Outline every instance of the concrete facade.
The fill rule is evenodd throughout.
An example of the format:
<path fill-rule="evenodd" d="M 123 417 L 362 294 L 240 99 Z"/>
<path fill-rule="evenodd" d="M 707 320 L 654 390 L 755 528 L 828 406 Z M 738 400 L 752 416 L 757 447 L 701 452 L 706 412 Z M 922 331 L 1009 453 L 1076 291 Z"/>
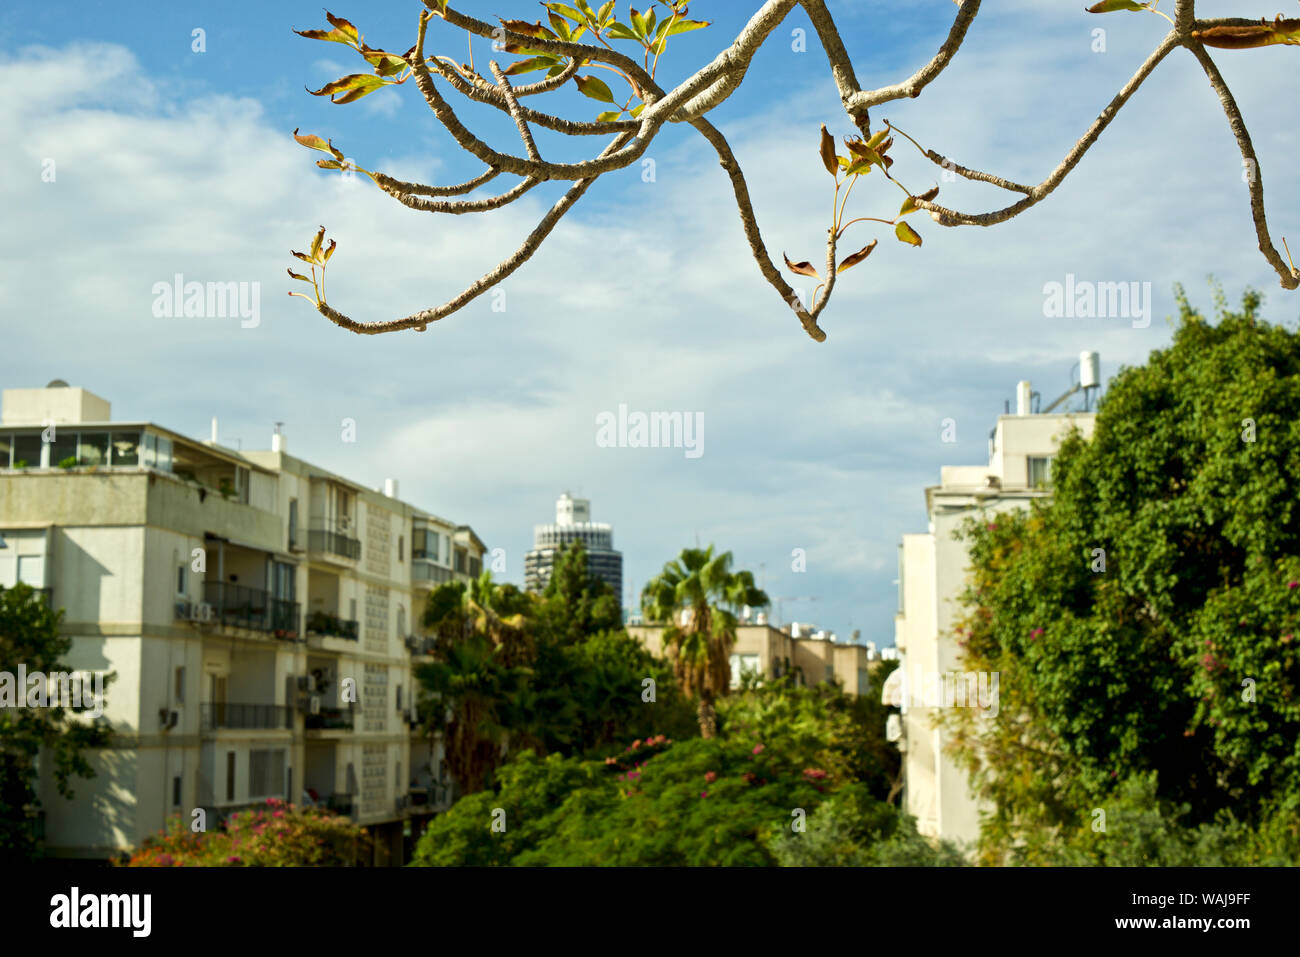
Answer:
<path fill-rule="evenodd" d="M 943 702 L 926 703 L 923 690 L 932 677 L 964 672 L 954 630 L 963 612 L 958 602 L 970 572 L 966 546 L 954 536 L 970 517 L 1025 508 L 1031 500 L 1049 495 L 1050 462 L 1067 432 L 1076 427 L 1086 439 L 1092 435 L 1094 413 L 1028 414 L 1000 416 L 990 440 L 989 465 L 943 467 L 940 484 L 925 489 L 929 531 L 903 536 L 899 558 L 899 609 L 895 619 L 895 642 L 901 665 L 885 686 L 885 703 L 901 705 L 902 717 L 897 745 L 903 752 L 905 809 L 917 818 L 919 830 L 926 835 L 971 842 L 979 838 L 981 804 L 972 793 L 967 773 L 945 752 L 945 733 L 933 723 Z"/>
<path fill-rule="evenodd" d="M 279 434 L 271 451 L 234 451 L 148 423 L 112 422 L 108 402 L 81 389 L 5 390 L 0 453 L 0 586 L 22 581 L 47 591 L 73 644 L 66 663 L 73 668 L 114 672 L 104 713 L 114 735 L 112 746 L 91 754 L 97 777 L 74 780 L 75 799 L 61 798 L 43 761 L 41 795 L 49 855 L 102 859 L 128 852 L 172 816 L 203 810 L 210 828 L 226 813 L 274 797 L 329 806 L 373 830 L 377 863 L 400 863 L 404 841 L 452 797 L 439 743 L 414 731 L 414 668 L 429 648 L 420 623 L 426 595 L 438 583 L 478 576 L 486 547 L 470 529 L 398 500 L 395 483 L 378 492 L 289 455 Z"/>

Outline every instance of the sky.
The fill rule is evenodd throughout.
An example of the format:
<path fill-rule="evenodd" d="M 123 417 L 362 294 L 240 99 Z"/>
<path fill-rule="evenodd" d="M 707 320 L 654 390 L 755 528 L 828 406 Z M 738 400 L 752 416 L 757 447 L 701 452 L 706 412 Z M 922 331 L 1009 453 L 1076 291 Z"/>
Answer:
<path fill-rule="evenodd" d="M 375 488 L 396 477 L 404 500 L 472 527 L 505 561 L 504 580 L 520 582 L 534 524 L 552 521 L 559 492 L 591 498 L 593 521 L 612 523 L 629 597 L 684 547 L 714 543 L 756 574 L 784 617 L 891 645 L 900 536 L 926 530 L 924 491 L 944 466 L 987 462 L 987 434 L 1022 378 L 1049 400 L 1068 388 L 1080 350 L 1098 350 L 1104 379 L 1169 343 L 1176 282 L 1208 311 L 1213 275 L 1234 300 L 1247 285 L 1264 291 L 1270 320 L 1294 320 L 1300 299 L 1282 289 L 1256 248 L 1240 157 L 1214 94 L 1190 54 L 1174 51 L 1063 185 L 1040 206 L 1001 226 L 947 229 L 913 216 L 924 245 L 915 249 L 859 223 L 844 242 L 882 238 L 872 258 L 841 277 L 816 344 L 761 277 L 744 241 L 726 177 L 709 147 L 691 127 L 666 127 L 637 165 L 603 176 L 497 298 L 487 295 L 425 331 L 361 337 L 335 327 L 291 291 L 287 270 L 321 224 L 338 244 L 328 272 L 329 303 L 359 321 L 397 318 L 444 302 L 514 249 L 565 187 L 550 183 L 491 215 L 445 217 L 404 208 L 360 177 L 319 170 L 292 131 L 328 136 L 359 166 L 429 183 L 457 183 L 479 174 L 408 83 L 342 106 L 306 92 L 366 65 L 347 47 L 296 37 L 290 30 L 328 28 L 320 5 L 302 2 L 102 3 L 13 0 L 0 9 L 0 206 L 0 388 L 32 388 L 59 377 L 111 400 L 115 419 L 148 420 L 203 439 L 216 415 L 222 445 L 264 449 L 280 421 L 291 453 Z M 1043 179 L 1162 37 L 1168 24 L 1152 14 L 1086 15 L 1079 0 L 989 0 L 953 64 L 918 98 L 871 111 L 957 162 L 1030 184 Z M 771 255 L 820 261 L 834 188 L 816 153 L 820 123 L 840 137 L 853 132 L 805 14 L 797 8 L 756 55 L 743 88 L 710 114 L 738 154 Z M 1244 112 L 1258 152 L 1274 236 L 1300 237 L 1294 50 L 1214 53 Z M 927 61 L 945 38 L 956 8 L 950 0 L 830 0 L 863 87 L 899 82 Z M 184 281 L 260 283 L 259 321 L 155 317 L 155 284 Z M 1152 321 L 1045 316 L 1045 285 L 1081 281 L 1151 283 Z M 703 421 L 701 449 L 600 447 L 596 419 L 625 405 L 630 412 L 680 411 Z M 691 3 L 710 27 L 673 38 L 657 75 L 666 88 L 692 74 L 732 40 L 758 3 Z M 417 0 L 376 0 L 329 8 L 354 22 L 371 46 L 402 53 L 415 42 Z M 1015 198 L 984 184 L 940 181 L 938 168 L 900 142 L 893 173 L 917 192 L 940 184 L 945 205 L 989 211 Z M 499 150 L 521 149 L 509 119 L 447 93 L 468 125 Z M 848 208 L 859 216 L 894 216 L 899 191 L 873 175 L 856 189 Z M 540 6 L 516 0 L 473 0 L 462 8 L 475 16 L 538 19 Z M 539 131 L 543 157 L 572 161 L 602 148 L 597 137 L 573 145 Z M 465 60 L 472 54 L 463 34 L 435 20 L 426 47 Z M 566 90 L 532 104 L 590 120 L 602 106 Z M 1201 0 L 1201 15 L 1241 15 L 1240 2 Z M 513 59 L 475 38 L 474 64 Z"/>

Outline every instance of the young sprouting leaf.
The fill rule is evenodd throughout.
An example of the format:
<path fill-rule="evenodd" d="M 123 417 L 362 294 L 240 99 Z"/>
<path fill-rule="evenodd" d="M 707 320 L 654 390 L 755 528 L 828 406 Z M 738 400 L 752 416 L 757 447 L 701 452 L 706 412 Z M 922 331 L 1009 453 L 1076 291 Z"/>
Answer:
<path fill-rule="evenodd" d="M 889 132 L 887 128 L 876 133 L 865 143 L 868 150 L 880 150 L 881 144 L 889 137 Z"/>
<path fill-rule="evenodd" d="M 340 170 L 344 169 L 340 161 L 332 160 L 320 160 L 316 162 L 317 166 L 324 169 Z"/>
<path fill-rule="evenodd" d="M 286 270 L 291 278 L 307 282 L 313 281 L 309 277 L 299 274 L 293 272 L 291 268 Z"/>
<path fill-rule="evenodd" d="M 616 4 L 614 0 L 609 0 L 600 7 L 597 17 L 597 26 L 602 27 L 606 26 L 612 18 Z"/>
<path fill-rule="evenodd" d="M 815 268 L 807 261 L 802 261 L 794 264 L 784 252 L 783 258 L 788 269 L 796 274 L 808 276 L 816 278 L 820 278 Z"/>
<path fill-rule="evenodd" d="M 596 20 L 596 13 L 592 9 L 587 1 L 588 0 L 574 0 L 577 7 L 582 11 L 586 18 L 593 21 Z"/>
<path fill-rule="evenodd" d="M 507 75 L 518 75 L 543 69 L 549 69 L 558 65 L 562 69 L 564 64 L 555 57 L 548 55 L 542 55 L 514 62 L 503 72 Z"/>
<path fill-rule="evenodd" d="M 902 242 L 910 245 L 917 246 L 922 245 L 922 239 L 912 228 L 907 222 L 903 221 L 898 223 L 895 229 L 896 237 Z"/>
<path fill-rule="evenodd" d="M 361 36 L 355 26 L 347 20 L 333 15 L 326 11 L 326 19 L 334 28 L 344 34 L 355 44 L 360 44 L 361 40 Z"/>
<path fill-rule="evenodd" d="M 332 146 L 331 142 L 313 134 L 307 134 L 299 135 L 297 127 L 293 135 L 297 142 L 309 148 L 332 154 L 338 160 L 344 160 L 344 154 Z"/>
<path fill-rule="evenodd" d="M 671 36 L 700 29 L 709 26 L 712 21 L 677 20 L 671 27 L 668 32 L 668 36 Z"/>
<path fill-rule="evenodd" d="M 1280 16 L 1271 24 L 1262 19 L 1259 25 L 1239 26 L 1219 26 L 1200 31 L 1193 31 L 1192 35 L 1207 46 L 1229 49 L 1246 49 L 1278 44 L 1300 45 L 1300 19 L 1283 20 Z"/>
<path fill-rule="evenodd" d="M 585 17 L 582 13 L 570 6 L 563 3 L 554 2 L 544 4 L 550 12 L 558 14 L 568 18 L 574 22 L 579 24 L 584 22 Z"/>
<path fill-rule="evenodd" d="M 617 105 L 612 93 L 607 85 L 597 77 L 591 76 L 575 76 L 574 80 L 583 95 L 596 100 Z"/>
<path fill-rule="evenodd" d="M 378 76 L 385 77 L 397 75 L 410 66 L 403 57 L 378 50 L 365 50 L 362 55 L 372 66 Z"/>
<path fill-rule="evenodd" d="M 866 175 L 870 173 L 872 163 L 868 160 L 862 159 L 855 159 L 845 164 L 845 172 L 846 176 L 851 176 Z"/>
<path fill-rule="evenodd" d="M 645 103 L 641 102 L 630 110 L 630 115 L 634 118 L 638 118 L 645 108 Z"/>
<path fill-rule="evenodd" d="M 830 174 L 836 175 L 838 166 L 834 140 L 823 123 L 820 128 L 820 153 L 824 166 Z"/>
<path fill-rule="evenodd" d="M 548 10 L 548 18 L 555 33 L 561 40 L 568 41 L 571 39 L 571 29 L 568 21 L 562 16 L 552 10 Z"/>
<path fill-rule="evenodd" d="M 500 21 L 507 31 L 539 39 L 543 39 L 554 35 L 538 21 L 534 23 L 521 20 L 504 20 Z"/>
<path fill-rule="evenodd" d="M 928 202 L 936 198 L 939 192 L 939 187 L 936 186 L 916 197 L 909 195 L 900 208 L 899 215 L 903 216 L 915 211 L 919 208 L 916 204 L 916 199 L 920 199 Z"/>
<path fill-rule="evenodd" d="M 656 36 L 657 15 L 656 11 L 652 8 L 647 13 L 645 17 L 645 32 L 648 39 Z"/>
<path fill-rule="evenodd" d="M 641 40 L 641 37 L 630 27 L 620 22 L 615 21 L 608 28 L 608 37 L 612 39 L 620 39 Z"/>
<path fill-rule="evenodd" d="M 636 39 L 644 41 L 647 35 L 647 27 L 646 18 L 634 8 L 630 8 L 630 18 L 633 29 L 636 35 Z"/>
<path fill-rule="evenodd" d="M 876 247 L 878 240 L 872 240 L 867 246 L 845 258 L 839 265 L 836 270 L 837 274 L 846 270 L 866 259 Z"/>
<path fill-rule="evenodd" d="M 322 265 L 327 264 L 336 248 L 337 244 L 335 240 L 331 239 L 328 246 L 325 248 L 323 258 Z"/>
<path fill-rule="evenodd" d="M 623 112 L 615 110 L 617 111 L 608 111 L 600 112 L 596 118 L 597 122 L 617 122 L 621 117 Z"/>
<path fill-rule="evenodd" d="M 556 76 L 563 72 L 566 66 L 565 62 L 558 62 L 557 63 L 547 71 L 547 76 L 552 77 Z"/>
<path fill-rule="evenodd" d="M 378 89 L 386 84 L 382 78 L 367 74 L 353 74 L 327 84 L 318 91 L 309 91 L 312 95 L 323 96 L 328 95 L 333 103 L 344 103 L 351 102 Z"/>
<path fill-rule="evenodd" d="M 311 244 L 311 250 L 310 254 L 313 260 L 318 260 L 325 232 L 325 227 L 321 226 Z"/>
<path fill-rule="evenodd" d="M 1149 8 L 1149 4 L 1136 2 L 1136 0 L 1103 0 L 1088 8 L 1084 12 L 1095 13 L 1101 13 L 1119 11 L 1143 11 Z"/>

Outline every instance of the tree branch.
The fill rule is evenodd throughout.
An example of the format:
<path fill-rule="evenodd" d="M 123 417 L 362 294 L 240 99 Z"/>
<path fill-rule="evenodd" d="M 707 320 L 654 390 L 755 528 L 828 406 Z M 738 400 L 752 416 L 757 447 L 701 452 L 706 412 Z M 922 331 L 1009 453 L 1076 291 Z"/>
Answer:
<path fill-rule="evenodd" d="M 914 98 L 945 69 L 960 47 L 968 29 L 978 13 L 981 0 L 965 0 L 959 4 L 959 10 L 947 38 L 934 58 L 911 77 L 901 83 L 866 92 L 853 93 L 846 107 L 852 115 L 855 111 L 900 98 Z"/>

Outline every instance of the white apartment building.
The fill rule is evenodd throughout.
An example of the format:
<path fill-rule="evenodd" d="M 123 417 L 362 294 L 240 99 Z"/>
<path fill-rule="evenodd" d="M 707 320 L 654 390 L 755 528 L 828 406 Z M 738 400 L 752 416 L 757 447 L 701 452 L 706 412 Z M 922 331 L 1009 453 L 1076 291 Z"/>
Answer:
<path fill-rule="evenodd" d="M 211 441 L 195 440 L 150 422 L 113 422 L 108 401 L 57 380 L 49 388 L 4 390 L 0 423 L 0 586 L 22 581 L 45 590 L 74 643 L 65 663 L 72 668 L 115 672 L 103 714 L 114 732 L 113 745 L 89 755 L 97 777 L 73 780 L 74 800 L 59 797 L 49 767 L 42 766 L 41 798 L 47 854 L 63 858 L 108 858 L 127 851 L 164 827 L 166 818 L 204 809 L 209 828 L 228 812 L 276 797 L 328 806 L 372 830 L 376 864 L 397 863 L 433 813 L 453 798 L 439 743 L 416 731 L 414 666 L 429 648 L 420 623 L 426 595 L 439 582 L 477 577 L 486 548 L 472 530 L 400 501 L 393 479 L 376 491 L 290 455 L 277 429 L 270 451 L 231 451 Z"/>
<path fill-rule="evenodd" d="M 929 531 L 903 536 L 899 557 L 899 609 L 895 619 L 895 642 L 900 664 L 883 687 L 883 702 L 901 707 L 901 721 L 890 720 L 888 734 L 903 752 L 904 808 L 917 818 L 919 831 L 929 836 L 972 842 L 979 837 L 981 805 L 972 792 L 967 774 L 945 751 L 945 734 L 932 723 L 945 699 L 929 692 L 936 686 L 943 695 L 944 676 L 964 672 L 954 630 L 963 613 L 958 600 L 968 580 L 969 562 L 965 543 L 953 537 L 968 518 L 983 513 L 993 514 L 1026 507 L 1032 499 L 1049 495 L 1050 465 L 1063 437 L 1074 427 L 1090 439 L 1096 415 L 1092 412 L 1050 413 L 1050 409 L 1081 388 L 1087 394 L 1099 387 L 1096 353 L 1083 353 L 1080 383 L 1043 413 L 1034 413 L 1034 394 L 1029 382 L 1018 383 L 1017 414 L 1000 415 L 990 437 L 988 465 L 942 467 L 940 484 L 925 489 Z M 984 720 L 996 720 L 990 707 L 984 710 Z M 975 685 L 960 681 L 963 693 Z M 949 687 L 956 689 L 959 679 L 949 678 Z"/>

